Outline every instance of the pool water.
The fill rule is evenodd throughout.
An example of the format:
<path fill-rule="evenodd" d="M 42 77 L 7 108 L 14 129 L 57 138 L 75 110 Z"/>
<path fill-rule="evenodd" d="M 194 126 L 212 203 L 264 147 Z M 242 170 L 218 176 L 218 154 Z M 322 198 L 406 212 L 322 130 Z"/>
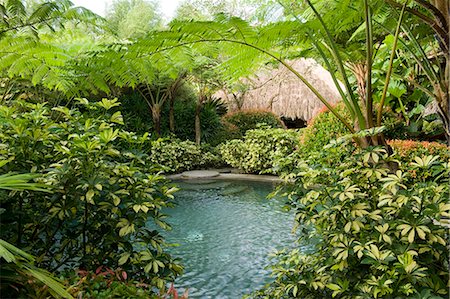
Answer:
<path fill-rule="evenodd" d="M 178 243 L 178 247 L 170 248 L 169 252 L 176 257 L 181 258 L 186 272 L 176 280 L 175 286 L 179 292 L 189 288 L 189 298 L 239 298 L 261 287 L 270 281 L 270 272 L 264 268 L 270 263 L 268 255 L 273 251 L 287 247 L 292 247 L 296 238 L 291 232 L 294 219 L 294 213 L 283 211 L 283 200 L 265 198 L 275 188 L 271 183 L 211 181 L 180 183 L 181 191 L 177 192 L 176 197 L 177 206 L 164 212 L 170 216 L 168 221 L 174 229 L 164 235 L 169 243 Z"/>

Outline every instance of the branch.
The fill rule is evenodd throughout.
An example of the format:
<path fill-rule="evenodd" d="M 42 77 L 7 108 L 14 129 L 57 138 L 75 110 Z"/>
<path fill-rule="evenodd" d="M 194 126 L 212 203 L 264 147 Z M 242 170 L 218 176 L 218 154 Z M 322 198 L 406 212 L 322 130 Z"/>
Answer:
<path fill-rule="evenodd" d="M 57 19 L 57 17 L 53 17 L 33 22 L 19 25 L 5 29 L 0 31 L 0 35 L 4 34 L 4 33 L 22 28 L 27 27 L 31 27 L 35 25 L 42 24 L 40 23 L 45 23 L 52 20 Z"/>
<path fill-rule="evenodd" d="M 440 27 L 444 28 L 448 28 L 447 25 L 448 27 L 447 21 L 445 17 L 439 9 L 429 2 L 422 0 L 413 0 L 423 7 L 431 12 L 440 23 Z"/>
<path fill-rule="evenodd" d="M 407 7 L 405 10 L 421 19 L 424 22 L 430 26 L 437 34 L 441 40 L 441 43 L 444 48 L 444 52 L 448 51 L 449 37 L 447 31 L 439 25 L 436 21 L 416 10 Z M 393 0 L 386 0 L 384 1 L 391 5 L 395 7 L 400 8 L 403 6 Z"/>

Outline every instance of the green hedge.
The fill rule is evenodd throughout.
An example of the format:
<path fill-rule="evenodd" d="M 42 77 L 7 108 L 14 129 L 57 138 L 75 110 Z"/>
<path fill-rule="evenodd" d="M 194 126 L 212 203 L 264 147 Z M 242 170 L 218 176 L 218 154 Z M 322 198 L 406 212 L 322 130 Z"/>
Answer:
<path fill-rule="evenodd" d="M 279 159 L 288 155 L 295 151 L 299 144 L 299 131 L 282 129 L 275 129 L 265 128 L 267 129 L 248 130 L 243 139 L 244 140 L 231 140 L 218 147 L 224 161 L 234 167 L 238 168 L 247 173 L 278 173 L 278 169 L 275 168 L 276 164 Z"/>
<path fill-rule="evenodd" d="M 220 166 L 221 165 L 221 161 L 218 155 L 214 153 L 213 149 L 196 145 L 193 141 L 184 141 L 177 139 L 161 138 L 151 142 L 150 155 L 150 161 L 156 165 L 158 165 L 167 173 L 174 173 L 188 170 L 197 169 Z"/>

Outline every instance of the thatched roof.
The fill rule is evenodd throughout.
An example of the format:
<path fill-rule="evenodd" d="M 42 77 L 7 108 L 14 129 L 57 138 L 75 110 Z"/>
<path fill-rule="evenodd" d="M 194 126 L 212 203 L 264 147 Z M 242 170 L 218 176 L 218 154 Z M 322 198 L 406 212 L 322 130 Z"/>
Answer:
<path fill-rule="evenodd" d="M 293 119 L 299 118 L 306 121 L 310 120 L 324 105 L 309 89 L 306 85 L 284 66 L 281 65 L 276 68 L 262 71 L 256 74 L 253 78 L 247 79 L 243 82 L 250 85 L 249 89 L 234 95 L 226 91 L 221 91 L 215 94 L 216 97 L 220 97 L 227 102 L 231 110 L 238 110 L 237 97 L 242 103 L 241 109 L 268 109 L 281 116 Z M 294 69 L 307 78 L 310 83 L 331 103 L 335 103 L 341 99 L 330 74 L 314 60 L 301 58 L 289 62 Z"/>

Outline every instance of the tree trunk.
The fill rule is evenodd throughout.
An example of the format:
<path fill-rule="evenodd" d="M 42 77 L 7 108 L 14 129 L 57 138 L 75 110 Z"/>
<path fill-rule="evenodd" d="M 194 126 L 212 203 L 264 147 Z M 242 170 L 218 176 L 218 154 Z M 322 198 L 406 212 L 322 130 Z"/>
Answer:
<path fill-rule="evenodd" d="M 172 97 L 170 97 L 169 102 L 169 126 L 170 132 L 174 133 L 175 131 L 175 127 L 174 110 L 174 98 Z"/>
<path fill-rule="evenodd" d="M 201 129 L 200 116 L 203 100 L 203 96 L 199 96 L 199 98 L 197 102 L 195 114 L 195 140 L 197 145 L 200 145 L 201 139 Z"/>
<path fill-rule="evenodd" d="M 155 132 L 157 137 L 160 137 L 161 133 L 161 107 L 158 105 L 153 105 L 151 109 L 152 114 L 152 118 Z"/>

